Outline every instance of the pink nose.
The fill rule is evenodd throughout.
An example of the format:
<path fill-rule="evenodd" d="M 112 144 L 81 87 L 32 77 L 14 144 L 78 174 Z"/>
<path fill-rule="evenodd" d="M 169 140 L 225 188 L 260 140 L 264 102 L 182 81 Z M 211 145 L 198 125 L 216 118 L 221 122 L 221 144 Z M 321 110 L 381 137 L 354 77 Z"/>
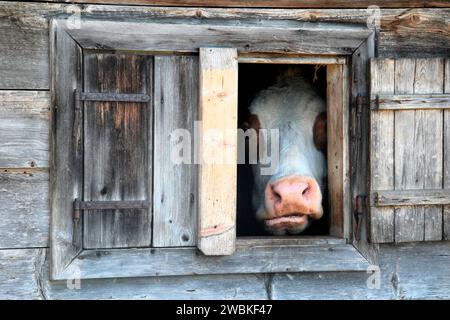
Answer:
<path fill-rule="evenodd" d="M 266 204 L 273 217 L 288 216 L 294 214 L 306 214 L 311 215 L 311 218 L 318 219 L 322 216 L 323 212 L 321 203 L 322 197 L 320 189 L 315 179 L 303 176 L 293 176 L 289 177 L 285 177 L 267 185 L 266 192 Z"/>

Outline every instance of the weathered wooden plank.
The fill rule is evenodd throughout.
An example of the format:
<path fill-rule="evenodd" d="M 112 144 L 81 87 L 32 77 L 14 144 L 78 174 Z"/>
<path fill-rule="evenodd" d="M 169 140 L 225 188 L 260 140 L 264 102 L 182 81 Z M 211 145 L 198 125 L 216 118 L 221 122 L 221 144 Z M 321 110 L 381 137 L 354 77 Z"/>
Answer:
<path fill-rule="evenodd" d="M 265 288 L 265 282 L 263 277 L 251 274 L 245 275 L 212 275 L 194 276 L 188 277 L 184 276 L 176 277 L 153 277 L 106 279 L 92 279 L 82 280 L 79 289 L 68 289 L 66 281 L 44 282 L 44 291 L 47 299 L 56 300 L 148 300 L 230 300 L 262 300 L 267 299 L 267 294 Z"/>
<path fill-rule="evenodd" d="M 396 157 L 395 161 L 396 173 L 395 179 L 396 183 L 395 188 L 400 190 L 405 189 L 434 189 L 442 187 L 442 137 L 442 110 L 397 110 L 395 127 L 396 133 Z M 443 83 L 443 68 L 441 59 L 433 59 L 427 60 L 423 59 L 413 60 L 402 59 L 396 61 L 396 84 L 401 84 L 396 86 L 396 94 L 435 94 L 442 93 Z M 440 240 L 442 236 L 442 215 L 440 207 L 404 207 L 396 209 L 396 241 Z M 414 77 L 406 76 L 414 73 Z"/>
<path fill-rule="evenodd" d="M 412 189 L 410 190 L 393 190 L 373 191 L 372 197 L 374 206 L 400 206 L 423 205 L 441 205 L 450 204 L 450 189 L 434 189 L 422 190 Z"/>
<path fill-rule="evenodd" d="M 0 299 L 17 300 L 45 299 L 45 296 L 42 290 L 40 279 L 41 270 L 45 257 L 45 249 L 15 249 L 13 250 L 0 250 Z"/>
<path fill-rule="evenodd" d="M 395 129 L 396 139 L 395 146 L 396 154 L 395 165 L 396 171 L 395 175 L 396 189 L 413 189 L 438 188 L 442 186 L 442 139 L 438 138 L 442 135 L 442 119 L 441 111 L 426 111 L 422 110 L 412 111 L 406 110 L 404 111 L 396 111 Z M 396 61 L 396 94 L 423 94 L 442 93 L 442 79 L 443 71 L 439 64 L 439 60 L 412 60 L 402 59 Z M 439 240 L 441 236 L 439 211 L 432 207 L 427 208 L 419 207 L 404 207 L 396 209 L 396 242 L 428 240 Z M 414 73 L 414 78 L 406 75 Z M 429 172 L 431 165 L 434 172 Z M 433 128 L 431 132 L 428 128 Z"/>
<path fill-rule="evenodd" d="M 375 34 L 372 34 L 355 52 L 352 56 L 351 61 L 351 86 L 350 105 L 351 103 L 349 125 L 350 131 L 350 153 L 351 157 L 350 161 L 351 189 L 351 208 L 350 212 L 355 212 L 356 208 L 356 197 L 369 194 L 370 190 L 369 180 L 370 164 L 369 160 L 370 152 L 370 110 L 362 104 L 357 103 L 362 102 L 361 98 L 370 96 L 370 79 L 368 76 L 370 73 L 370 65 L 369 60 L 375 56 Z M 356 229 L 359 221 L 360 227 L 359 237 L 353 236 L 352 243 L 364 256 L 371 264 L 377 262 L 377 245 L 370 243 L 370 215 L 365 214 L 357 222 L 356 215 L 352 215 L 351 220 L 351 225 L 353 229 L 351 234 L 357 234 Z"/>
<path fill-rule="evenodd" d="M 348 88 L 346 87 L 348 74 L 347 69 L 340 65 L 331 65 L 327 67 L 327 130 L 329 143 L 327 150 L 328 172 L 328 187 L 330 191 L 329 195 L 331 212 L 330 213 L 330 235 L 340 237 L 348 237 L 349 230 L 345 230 L 344 221 L 344 217 L 345 213 L 351 211 L 346 198 L 348 194 L 349 177 L 347 156 L 349 147 L 348 144 L 346 128 L 348 128 L 348 120 L 345 112 L 341 109 L 348 104 Z"/>
<path fill-rule="evenodd" d="M 361 8 L 365 9 L 371 5 L 377 6 L 381 8 L 411 8 L 434 7 L 446 7 L 450 6 L 447 0 L 423 1 L 425 0 L 397 0 L 393 1 L 383 0 L 363 0 L 356 2 L 350 2 L 347 0 L 280 0 L 276 1 L 270 0 L 214 0 L 216 1 L 208 0 L 126 0 L 75 0 L 74 3 L 88 3 L 111 4 L 153 5 L 170 6 L 189 6 L 218 7 L 240 7 L 249 8 L 253 7 L 262 8 L 334 8 L 338 9 L 353 8 Z M 50 0 L 56 2 L 63 2 L 66 0 Z"/>
<path fill-rule="evenodd" d="M 394 189 L 409 189 L 411 183 L 405 181 L 405 179 L 415 179 L 416 173 L 415 163 L 413 161 L 413 150 L 415 142 L 414 137 L 415 110 L 405 110 L 403 111 L 394 111 L 395 117 L 395 184 Z M 395 208 L 395 242 L 415 241 L 419 241 L 423 240 L 424 219 L 423 214 L 423 208 L 409 207 Z M 415 72 L 416 64 L 414 59 L 399 59 L 395 61 L 395 93 L 400 94 L 414 94 L 414 78 Z"/>
<path fill-rule="evenodd" d="M 326 65 L 345 64 L 346 60 L 345 58 L 335 57 L 332 56 L 328 57 L 311 57 L 298 55 L 278 55 L 256 54 L 241 54 L 238 58 L 238 63 L 247 63 L 270 64 L 315 64 Z"/>
<path fill-rule="evenodd" d="M 369 289 L 368 285 L 370 274 L 366 272 L 325 272 L 323 273 L 297 273 L 275 274 L 272 279 L 270 285 L 271 298 L 275 300 L 366 300 L 374 299 L 378 300 L 391 299 L 395 299 L 396 297 L 388 283 L 384 282 L 382 287 L 378 289 Z"/>
<path fill-rule="evenodd" d="M 51 163 L 52 173 L 50 177 L 50 203 L 52 216 L 51 223 L 51 233 L 50 237 L 52 276 L 57 276 L 81 249 L 81 243 L 74 243 L 73 199 L 82 197 L 82 150 L 82 135 L 80 114 L 76 115 L 74 95 L 75 90 L 82 87 L 82 55 L 81 48 L 74 42 L 72 38 L 53 21 L 50 36 L 51 42 L 52 80 L 51 84 L 52 102 L 51 116 L 53 124 L 51 134 Z"/>
<path fill-rule="evenodd" d="M 84 201 L 115 201 L 146 200 L 151 202 L 152 186 L 152 152 L 153 148 L 152 131 L 152 102 L 136 102 L 84 101 Z M 152 57 L 137 55 L 84 53 L 84 91 L 89 92 L 137 93 L 152 95 L 152 84 L 153 80 Z M 152 231 L 152 205 L 146 209 L 103 210 L 98 212 L 84 210 L 84 226 L 83 243 L 85 248 L 110 248 L 150 246 Z"/>
<path fill-rule="evenodd" d="M 106 21 L 84 19 L 81 24 L 80 28 L 67 29 L 71 36 L 85 49 L 134 50 L 148 50 L 158 52 L 198 52 L 199 47 L 212 47 L 216 46 L 237 48 L 238 52 L 261 52 L 319 54 L 350 54 L 373 32 L 368 28 L 355 25 L 337 24 L 317 24 L 305 22 L 294 24 L 290 23 L 274 24 L 268 21 L 264 24 L 246 24 L 242 23 L 237 26 L 227 25 L 182 24 L 184 23 L 170 24 Z"/>
<path fill-rule="evenodd" d="M 443 188 L 450 188 L 450 110 L 444 110 L 444 125 L 443 132 L 444 136 L 443 147 L 444 156 L 443 163 Z M 443 238 L 446 240 L 450 240 L 450 206 L 443 206 Z M 446 59 L 444 73 L 445 77 L 444 82 L 444 93 L 450 93 L 450 59 Z"/>
<path fill-rule="evenodd" d="M 331 236 L 291 236 L 287 237 L 283 236 L 261 236 L 257 237 L 240 237 L 236 240 L 238 246 L 266 246 L 305 245 L 328 245 L 345 244 L 347 243 L 346 239 L 342 238 L 338 238 Z"/>
<path fill-rule="evenodd" d="M 39 14 L 32 13 L 25 18 L 19 11 L 12 6 L 6 5 L 1 5 L 0 16 L 0 56 L 1 66 L 0 89 L 32 89 L 36 90 L 49 88 L 48 28 L 49 27 L 44 25 L 45 19 L 40 20 Z M 34 7 L 39 8 L 36 4 Z"/>
<path fill-rule="evenodd" d="M 434 94 L 424 95 L 417 94 L 413 95 L 382 95 L 371 101 L 371 108 L 379 110 L 386 110 L 425 109 L 450 109 L 450 95 L 442 94 Z"/>
<path fill-rule="evenodd" d="M 48 177 L 48 172 L 32 170 L 28 171 L 24 170 L 9 172 L 9 170 L 2 170 L 0 174 L 0 248 L 9 248 L 44 247 L 48 246 L 49 228 Z"/>
<path fill-rule="evenodd" d="M 376 299 L 448 299 L 450 295 L 450 270 L 448 266 L 450 262 L 450 246 L 446 243 L 434 242 L 432 243 L 417 243 L 388 245 L 384 244 L 380 245 L 379 271 L 373 266 L 365 272 L 351 272 L 297 273 L 275 274 L 268 285 L 271 299 L 353 299 L 357 300 Z M 371 270 L 376 271 L 373 275 Z"/>
<path fill-rule="evenodd" d="M 135 249 L 122 250 L 118 249 L 104 250 L 84 250 L 65 271 L 59 279 L 70 278 L 76 272 L 81 272 L 81 278 L 135 277 L 173 275 L 187 275 L 241 273 L 303 272 L 324 271 L 357 271 L 366 270 L 368 263 L 352 245 L 343 244 L 329 245 L 298 245 L 264 246 L 256 244 L 250 246 L 238 244 L 233 255 L 219 256 L 208 256 L 201 254 L 194 248 L 167 248 Z M 113 266 L 122 266 L 119 269 Z M 126 272 L 122 269 L 126 267 Z"/>
<path fill-rule="evenodd" d="M 231 48 L 200 48 L 199 82 L 200 118 L 200 135 L 201 139 L 199 152 L 200 156 L 199 181 L 198 240 L 197 245 L 202 252 L 207 255 L 228 255 L 233 253 L 235 249 L 236 230 L 237 154 L 237 86 L 238 74 L 237 51 Z"/>
<path fill-rule="evenodd" d="M 371 111 L 370 116 L 371 129 L 370 136 L 370 186 L 371 190 L 376 190 L 393 189 L 394 183 L 394 113 L 391 111 L 377 112 L 379 111 Z M 392 208 L 371 208 L 370 213 L 370 237 L 372 243 L 394 242 L 394 212 Z M 394 64 L 394 60 L 386 59 L 375 59 L 371 61 L 370 73 L 371 81 L 371 96 L 382 93 L 387 94 L 394 93 L 394 79 L 395 73 Z"/>
<path fill-rule="evenodd" d="M 7 1 L 0 3 L 0 54 L 2 58 L 0 88 L 5 89 L 49 89 L 48 34 L 48 19 L 65 13 L 75 18 L 79 16 L 103 19 L 119 20 L 127 18 L 136 21 L 160 21 L 173 22 L 177 19 L 181 19 L 214 23 L 218 19 L 224 23 L 241 19 L 258 21 L 263 19 L 321 22 L 340 22 L 365 24 L 374 13 L 370 10 L 362 9 L 335 10 L 325 9 L 315 10 L 293 9 L 287 10 L 247 8 L 171 8 L 129 6 L 81 5 L 63 4 L 44 4 Z M 381 9 L 380 32 L 378 38 L 378 55 L 391 57 L 402 56 L 448 56 L 450 52 L 449 46 L 450 36 L 447 30 L 450 19 L 450 9 Z"/>
<path fill-rule="evenodd" d="M 198 118 L 198 57 L 190 56 L 155 56 L 155 94 L 154 98 L 155 120 L 155 143 L 154 166 L 154 186 L 153 247 L 193 246 L 196 242 L 197 216 L 197 167 L 193 163 L 194 123 Z M 174 151 L 180 151 L 176 155 Z M 177 130 L 188 130 L 182 132 Z"/>
<path fill-rule="evenodd" d="M 448 242 L 423 242 L 421 243 L 400 244 L 392 245 L 382 245 L 380 252 L 381 286 L 388 285 L 397 299 L 450 299 L 450 268 L 448 267 L 450 263 L 450 247 Z"/>
<path fill-rule="evenodd" d="M 43 91 L 0 91 L 0 139 L 2 142 L 0 145 L 0 168 L 10 168 L 19 167 L 23 168 L 38 167 L 48 167 L 49 147 L 49 120 L 50 98 L 49 92 Z"/>

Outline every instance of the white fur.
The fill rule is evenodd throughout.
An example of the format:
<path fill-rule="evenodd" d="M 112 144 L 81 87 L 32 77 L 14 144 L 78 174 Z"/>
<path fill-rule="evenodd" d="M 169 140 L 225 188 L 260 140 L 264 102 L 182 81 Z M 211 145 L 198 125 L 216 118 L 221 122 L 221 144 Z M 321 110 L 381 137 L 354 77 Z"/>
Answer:
<path fill-rule="evenodd" d="M 326 172 L 326 162 L 323 153 L 316 149 L 313 139 L 313 125 L 318 114 L 326 110 L 326 104 L 309 83 L 299 76 L 288 78 L 283 78 L 275 85 L 259 93 L 250 105 L 250 113 L 257 115 L 262 129 L 279 129 L 280 143 L 280 154 L 278 172 L 271 176 L 260 175 L 260 164 L 253 165 L 255 181 L 255 188 L 253 192 L 253 204 L 257 212 L 257 216 L 260 220 L 265 216 L 264 191 L 267 183 L 288 175 L 298 175 L 314 177 L 323 190 L 322 185 Z"/>

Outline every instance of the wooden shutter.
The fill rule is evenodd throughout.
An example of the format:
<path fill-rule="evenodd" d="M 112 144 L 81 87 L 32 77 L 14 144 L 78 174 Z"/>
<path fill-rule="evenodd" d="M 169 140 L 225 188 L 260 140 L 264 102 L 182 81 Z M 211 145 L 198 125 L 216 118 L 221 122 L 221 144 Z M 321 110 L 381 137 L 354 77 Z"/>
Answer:
<path fill-rule="evenodd" d="M 370 231 L 371 241 L 375 243 L 392 242 L 427 241 L 448 239 L 450 228 L 449 209 L 450 199 L 450 95 L 450 60 L 438 59 L 372 59 L 370 68 L 371 84 L 370 104 L 371 108 L 370 176 Z"/>
<path fill-rule="evenodd" d="M 237 49 L 225 48 L 200 48 L 199 84 L 200 114 L 200 133 L 201 141 L 199 153 L 201 164 L 199 170 L 199 209 L 198 248 L 206 255 L 228 255 L 233 253 L 235 249 L 236 227 L 236 192 L 237 170 L 236 165 L 237 155 Z"/>
<path fill-rule="evenodd" d="M 149 201 L 152 193 L 152 101 L 150 97 L 145 101 L 135 101 L 141 99 L 132 95 L 152 95 L 152 57 L 137 55 L 115 54 L 105 54 L 86 52 L 84 56 L 84 92 L 106 94 L 131 94 L 127 97 L 116 95 L 109 98 L 88 98 L 83 102 L 84 118 L 84 169 L 83 178 L 84 184 L 83 201 L 97 201 L 101 203 L 108 201 Z M 147 247 L 151 245 L 151 229 L 152 207 L 151 202 L 147 209 L 130 208 L 117 210 L 84 210 L 83 215 L 84 224 L 83 243 L 85 248 Z"/>

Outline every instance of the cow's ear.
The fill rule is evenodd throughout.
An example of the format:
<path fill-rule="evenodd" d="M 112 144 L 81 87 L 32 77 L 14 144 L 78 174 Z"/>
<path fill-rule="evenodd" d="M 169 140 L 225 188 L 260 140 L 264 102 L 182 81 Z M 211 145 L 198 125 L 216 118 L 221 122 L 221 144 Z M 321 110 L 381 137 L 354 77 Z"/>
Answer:
<path fill-rule="evenodd" d="M 313 127 L 313 136 L 315 147 L 320 151 L 326 154 L 327 150 L 327 122 L 326 111 L 319 113 L 316 118 Z"/>

